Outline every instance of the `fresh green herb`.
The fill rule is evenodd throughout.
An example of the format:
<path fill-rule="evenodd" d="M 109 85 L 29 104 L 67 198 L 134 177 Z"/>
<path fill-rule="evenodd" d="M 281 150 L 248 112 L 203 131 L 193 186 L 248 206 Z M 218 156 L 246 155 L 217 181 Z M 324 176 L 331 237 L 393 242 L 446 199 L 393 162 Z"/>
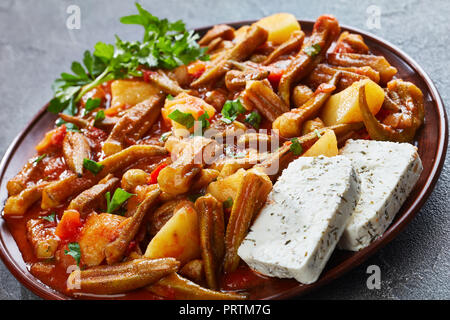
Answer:
<path fill-rule="evenodd" d="M 301 155 L 303 151 L 302 145 L 300 143 L 297 138 L 294 138 L 290 140 L 293 143 L 290 146 L 290 151 L 295 155 Z"/>
<path fill-rule="evenodd" d="M 102 100 L 98 98 L 94 99 L 89 98 L 86 102 L 85 106 L 84 115 L 86 115 L 100 106 L 101 101 Z"/>
<path fill-rule="evenodd" d="M 186 113 L 182 112 L 177 109 L 168 115 L 169 118 L 182 125 L 189 129 L 194 126 L 194 122 L 195 120 L 191 113 Z"/>
<path fill-rule="evenodd" d="M 160 136 L 159 141 L 161 142 L 165 142 L 168 138 L 168 137 L 172 135 L 172 133 L 173 132 L 169 131 L 164 133 Z"/>
<path fill-rule="evenodd" d="M 228 199 L 223 202 L 223 206 L 226 208 L 232 208 L 233 204 L 233 200 L 230 196 Z"/>
<path fill-rule="evenodd" d="M 103 110 L 100 110 L 96 113 L 94 121 L 94 125 L 101 121 L 105 119 L 105 114 Z"/>
<path fill-rule="evenodd" d="M 252 112 L 246 116 L 245 121 L 246 122 L 253 126 L 255 129 L 259 129 L 262 118 L 260 114 L 256 111 L 254 111 Z"/>
<path fill-rule="evenodd" d="M 32 162 L 36 164 L 40 162 L 46 157 L 47 157 L 47 154 L 42 154 L 42 155 L 36 158 L 36 159 Z"/>
<path fill-rule="evenodd" d="M 209 119 L 209 116 L 207 112 L 205 112 L 198 118 L 197 122 L 198 120 L 201 124 L 201 128 L 204 130 L 210 127 L 210 122 L 206 119 Z"/>
<path fill-rule="evenodd" d="M 159 19 L 151 14 L 136 3 L 139 14 L 123 17 L 119 20 L 125 24 L 135 24 L 143 26 L 145 30 L 143 42 L 147 47 L 151 63 L 148 67 L 160 67 L 168 69 L 172 69 L 180 65 L 189 63 L 198 59 L 207 61 L 209 57 L 206 53 L 207 48 L 201 48 L 196 41 L 200 36 L 192 31 L 188 32 L 185 27 L 185 24 L 180 20 L 172 23 L 165 19 Z"/>
<path fill-rule="evenodd" d="M 77 104 L 83 95 L 99 85 L 110 80 L 142 76 L 141 67 L 173 69 L 183 64 L 187 64 L 198 59 L 207 61 L 209 57 L 206 53 L 207 48 L 201 48 L 196 41 L 200 36 L 192 31 L 186 31 L 183 21 L 170 22 L 166 19 L 161 20 L 151 14 L 136 3 L 139 14 L 123 17 L 119 20 L 125 24 L 135 24 L 142 25 L 145 30 L 142 42 L 138 41 L 131 42 L 123 41 L 117 36 L 115 45 L 99 42 L 95 45 L 93 53 L 85 51 L 82 63 L 74 61 L 71 66 L 72 74 L 64 73 L 53 83 L 54 98 L 50 102 L 48 111 L 56 114 L 61 112 L 74 116 L 77 112 Z"/>
<path fill-rule="evenodd" d="M 117 188 L 114 193 L 111 199 L 111 195 L 110 192 L 105 193 L 105 197 L 107 201 L 107 213 L 112 213 L 121 207 L 123 203 L 127 201 L 128 199 L 134 195 L 134 194 L 129 193 L 124 190 L 120 188 Z"/>
<path fill-rule="evenodd" d="M 45 216 L 44 216 L 39 217 L 47 221 L 51 222 L 55 222 L 55 219 L 56 213 L 52 212 L 54 213 L 49 214 L 51 215 Z"/>
<path fill-rule="evenodd" d="M 317 137 L 320 138 L 321 138 L 321 134 L 320 133 L 316 128 L 314 131 Z"/>
<path fill-rule="evenodd" d="M 66 130 L 69 131 L 76 132 L 80 132 L 79 127 L 72 123 L 65 123 L 66 127 Z"/>
<path fill-rule="evenodd" d="M 77 265 L 78 267 L 81 259 L 81 252 L 79 244 L 76 242 L 72 242 L 68 244 L 68 249 L 70 250 L 65 250 L 64 253 L 73 257 L 77 263 Z"/>
<path fill-rule="evenodd" d="M 78 132 L 80 131 L 78 127 L 74 124 L 69 122 L 67 122 L 60 118 L 58 118 L 55 124 L 56 124 L 57 127 L 59 127 L 64 124 L 66 127 L 66 129 L 67 131 Z"/>
<path fill-rule="evenodd" d="M 308 56 L 313 57 L 318 55 L 321 51 L 321 46 L 319 44 L 315 44 L 309 47 L 304 48 L 304 51 Z"/>
<path fill-rule="evenodd" d="M 241 102 L 239 98 L 235 100 L 227 100 L 224 105 L 221 112 L 222 116 L 223 116 L 221 120 L 226 123 L 229 124 L 236 120 L 237 116 L 246 112 L 246 109 L 243 107 Z"/>
<path fill-rule="evenodd" d="M 104 166 L 92 160 L 85 158 L 83 160 L 83 167 L 90 171 L 95 175 L 99 173 L 102 170 Z"/>
<path fill-rule="evenodd" d="M 166 98 L 168 99 L 166 100 L 172 100 L 175 98 L 170 94 L 168 94 Z"/>

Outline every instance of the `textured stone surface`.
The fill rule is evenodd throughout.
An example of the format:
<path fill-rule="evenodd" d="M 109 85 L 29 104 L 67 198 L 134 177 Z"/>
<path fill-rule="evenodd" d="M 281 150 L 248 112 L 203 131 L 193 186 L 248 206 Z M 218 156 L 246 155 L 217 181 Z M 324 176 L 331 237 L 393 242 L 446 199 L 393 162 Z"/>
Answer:
<path fill-rule="evenodd" d="M 80 59 L 84 50 L 92 48 L 96 41 L 114 42 L 114 33 L 131 40 L 141 37 L 141 29 L 133 26 L 121 26 L 118 20 L 119 16 L 134 13 L 133 1 L 113 0 L 72 0 L 68 1 L 54 0 L 0 0 L 0 7 L 0 118 L 0 156 L 4 153 L 8 145 L 33 116 L 51 97 L 50 83 L 63 71 L 68 71 L 71 61 Z M 222 1 L 200 0 L 151 0 L 142 2 L 153 14 L 173 20 L 183 19 L 190 28 L 224 22 L 259 18 L 275 12 L 291 12 L 301 19 L 314 19 L 326 12 L 336 16 L 341 23 L 369 31 L 386 39 L 401 48 L 417 61 L 431 77 L 440 92 L 448 111 L 450 106 L 450 83 L 448 75 L 450 56 L 447 45 L 450 41 L 450 2 L 446 0 L 424 1 L 372 1 L 332 0 L 328 1 L 272 0 L 232 0 Z M 450 299 L 450 197 L 448 187 L 450 183 L 450 164 L 447 157 L 444 169 L 433 193 L 419 214 L 402 234 L 362 265 L 331 284 L 307 296 L 313 299 Z M 39 299 L 18 283 L 0 261 L 0 299 Z M 380 290 L 368 290 L 366 286 L 366 268 L 374 264 L 381 268 L 382 280 Z M 70 30 L 66 28 L 67 8 L 71 3 L 81 7 L 81 30 Z M 367 16 L 366 9 L 374 3 L 381 9 L 381 29 L 368 30 L 366 24 Z"/>

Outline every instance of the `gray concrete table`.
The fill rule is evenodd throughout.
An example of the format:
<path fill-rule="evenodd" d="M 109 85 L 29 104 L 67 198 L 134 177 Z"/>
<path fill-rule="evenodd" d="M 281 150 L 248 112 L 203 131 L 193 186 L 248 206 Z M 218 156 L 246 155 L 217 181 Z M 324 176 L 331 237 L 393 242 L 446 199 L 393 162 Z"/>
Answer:
<path fill-rule="evenodd" d="M 128 40 L 141 38 L 142 30 L 136 26 L 122 26 L 118 20 L 120 16 L 135 13 L 133 1 L 65 0 L 0 0 L 0 156 L 4 153 L 8 145 L 33 116 L 51 97 L 50 83 L 63 71 L 68 71 L 72 61 L 81 59 L 84 50 L 91 49 L 97 41 L 114 42 L 114 33 Z M 395 44 L 415 59 L 431 77 L 441 94 L 448 111 L 450 107 L 450 83 L 448 69 L 450 58 L 448 47 L 450 40 L 450 2 L 446 0 L 432 1 L 396 1 L 392 0 L 374 1 L 333 0 L 329 1 L 271 0 L 228 0 L 224 1 L 202 0 L 143 0 L 145 7 L 155 15 L 173 20 L 182 19 L 191 28 L 218 23 L 259 18 L 277 12 L 290 12 L 300 19 L 314 20 L 321 14 L 330 13 L 336 16 L 341 23 L 371 32 Z M 433 193 L 418 215 L 402 234 L 362 265 L 331 284 L 307 296 L 313 299 L 450 299 L 450 199 L 448 186 L 450 182 L 450 164 L 447 157 L 444 169 Z M 0 299 L 39 299 L 35 295 L 23 287 L 0 262 Z M 381 269 L 381 289 L 369 290 L 366 285 L 368 275 L 366 271 L 369 265 L 378 265 Z M 81 20 L 80 29 L 71 30 L 66 27 L 67 9 L 70 5 L 78 5 L 81 10 Z M 381 13 L 378 28 L 373 16 L 377 11 Z"/>

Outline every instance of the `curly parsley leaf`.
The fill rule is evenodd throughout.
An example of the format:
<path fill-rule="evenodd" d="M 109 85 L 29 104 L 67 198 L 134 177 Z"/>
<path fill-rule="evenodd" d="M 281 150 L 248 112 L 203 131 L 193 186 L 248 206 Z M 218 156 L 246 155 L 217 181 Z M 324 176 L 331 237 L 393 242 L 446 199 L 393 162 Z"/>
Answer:
<path fill-rule="evenodd" d="M 114 193 L 111 199 L 111 195 L 110 192 L 106 192 L 105 196 L 107 203 L 107 213 L 112 213 L 120 208 L 124 202 L 125 203 L 130 197 L 134 196 L 134 194 L 129 193 L 124 190 L 120 188 L 117 188 Z"/>
<path fill-rule="evenodd" d="M 72 242 L 68 244 L 68 249 L 70 250 L 65 250 L 64 253 L 73 257 L 75 260 L 77 264 L 78 267 L 81 259 L 81 252 L 79 244 L 76 242 Z"/>
<path fill-rule="evenodd" d="M 313 57 L 318 55 L 321 51 L 321 46 L 318 44 L 314 44 L 314 45 L 304 48 L 304 51 L 308 56 Z"/>
<path fill-rule="evenodd" d="M 223 202 L 224 209 L 225 208 L 232 208 L 233 204 L 233 200 L 230 196 L 228 199 Z"/>
<path fill-rule="evenodd" d="M 56 214 L 57 213 L 53 212 L 49 215 L 47 216 L 43 216 L 39 217 L 47 221 L 51 222 L 55 222 L 55 218 Z"/>
<path fill-rule="evenodd" d="M 99 173 L 102 170 L 104 166 L 92 160 L 85 158 L 83 160 L 83 167 L 90 171 L 95 175 Z"/>
<path fill-rule="evenodd" d="M 187 64 L 197 59 L 204 60 L 210 59 L 206 52 L 207 48 L 201 48 L 196 41 L 200 36 L 192 31 L 186 31 L 183 21 L 170 22 L 166 19 L 160 19 L 152 15 L 137 3 L 138 14 L 120 18 L 122 23 L 142 25 L 145 29 L 143 41 L 124 41 L 117 37 L 115 45 L 99 42 L 95 45 L 93 53 L 85 50 L 82 63 L 74 61 L 71 66 L 72 73 L 62 73 L 58 79 L 54 81 L 52 88 L 54 92 L 54 97 L 49 103 L 48 111 L 56 114 L 61 112 L 74 116 L 77 112 L 77 104 L 83 95 L 99 85 L 110 80 L 142 76 L 141 67 L 173 69 L 183 64 Z"/>
<path fill-rule="evenodd" d="M 260 114 L 256 111 L 254 111 L 252 112 L 246 116 L 245 121 L 246 122 L 248 123 L 256 129 L 259 129 L 262 118 Z"/>
<path fill-rule="evenodd" d="M 85 105 L 85 109 L 84 113 L 85 115 L 96 109 L 100 106 L 101 101 L 102 100 L 98 98 L 94 99 L 90 98 L 86 101 Z"/>
<path fill-rule="evenodd" d="M 301 144 L 300 143 L 297 138 L 294 138 L 290 140 L 292 142 L 290 146 L 290 150 L 293 154 L 297 156 L 297 155 L 301 155 L 303 153 L 303 149 Z"/>
<path fill-rule="evenodd" d="M 94 126 L 99 122 L 103 121 L 106 117 L 104 111 L 105 110 L 100 110 L 96 113 L 94 121 Z"/>
<path fill-rule="evenodd" d="M 192 114 L 188 113 L 185 113 L 176 109 L 168 115 L 168 118 L 184 126 L 188 129 L 192 128 L 194 125 L 195 120 Z"/>
<path fill-rule="evenodd" d="M 41 155 L 34 160 L 33 163 L 37 164 L 38 163 L 42 161 L 46 156 L 47 158 L 47 154 L 43 154 Z"/>
<path fill-rule="evenodd" d="M 235 100 L 227 100 L 224 105 L 221 112 L 222 116 L 221 120 L 226 123 L 229 124 L 236 120 L 237 116 L 246 112 L 246 110 L 243 106 L 239 98 Z"/>

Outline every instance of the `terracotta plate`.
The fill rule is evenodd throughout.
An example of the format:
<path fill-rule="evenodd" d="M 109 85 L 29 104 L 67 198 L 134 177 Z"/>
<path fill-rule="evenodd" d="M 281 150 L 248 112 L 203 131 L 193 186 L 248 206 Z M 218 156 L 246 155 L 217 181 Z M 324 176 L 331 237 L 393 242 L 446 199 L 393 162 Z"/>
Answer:
<path fill-rule="evenodd" d="M 430 194 L 438 178 L 444 162 L 448 140 L 448 130 L 446 113 L 440 96 L 431 80 L 418 64 L 402 51 L 385 41 L 354 28 L 342 27 L 342 29 L 361 34 L 374 54 L 384 55 L 390 63 L 398 69 L 398 77 L 415 83 L 424 93 L 426 116 L 425 124 L 418 133 L 416 142 L 424 168 L 421 176 L 416 186 L 398 213 L 392 224 L 382 237 L 363 250 L 356 253 L 337 250 L 335 251 L 318 281 L 310 285 L 302 285 L 292 280 L 283 280 L 275 279 L 271 280 L 261 287 L 251 292 L 251 299 L 282 299 L 295 297 L 317 288 L 337 278 L 360 264 L 399 234 L 418 212 Z M 34 147 L 43 136 L 45 132 L 52 128 L 56 117 L 46 111 L 44 106 L 26 128 L 12 143 L 5 154 L 0 166 L 0 203 L 4 203 L 7 198 L 6 183 L 19 171 L 29 158 L 35 154 Z M 49 299 L 69 299 L 68 297 L 50 288 L 38 280 L 30 273 L 14 240 L 8 229 L 4 220 L 0 218 L 0 255 L 5 264 L 16 278 L 29 289 L 39 296 Z M 313 21 L 300 21 L 302 27 L 307 33 L 312 31 Z M 235 27 L 254 22 L 247 21 L 238 23 L 229 23 Z M 210 27 L 196 29 L 201 34 L 207 31 Z"/>

